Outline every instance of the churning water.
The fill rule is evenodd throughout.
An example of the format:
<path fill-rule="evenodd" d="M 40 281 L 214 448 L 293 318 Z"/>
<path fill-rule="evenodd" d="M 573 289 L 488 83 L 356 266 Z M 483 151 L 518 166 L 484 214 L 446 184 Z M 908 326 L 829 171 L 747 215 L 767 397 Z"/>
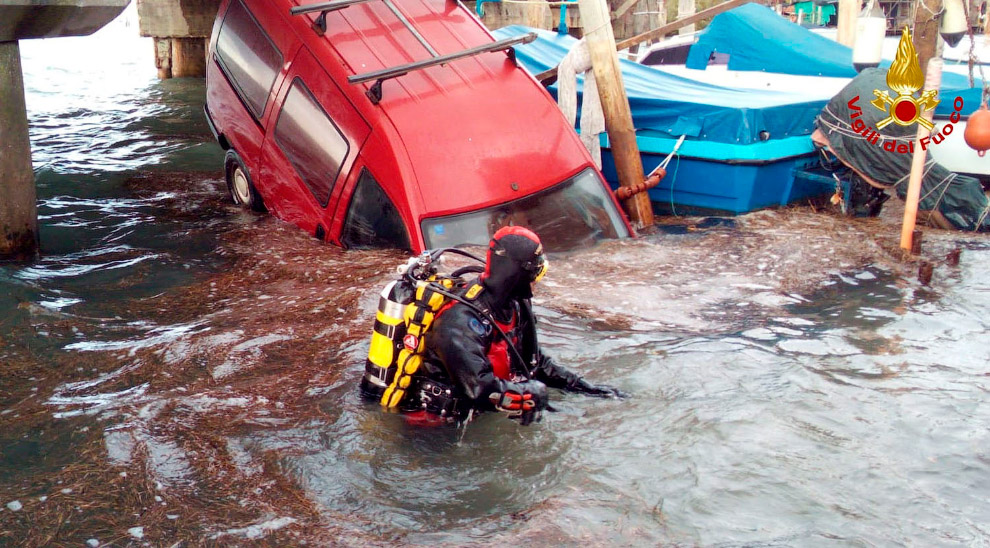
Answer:
<path fill-rule="evenodd" d="M 803 211 L 797 225 L 777 213 L 756 214 L 715 228 L 614 243 L 553 260 L 553 269 L 536 297 L 547 352 L 596 381 L 612 383 L 633 395 L 623 402 L 554 393 L 556 411 L 527 429 L 496 415 L 484 415 L 463 430 L 417 430 L 359 400 L 356 391 L 378 291 L 405 256 L 396 252 L 340 251 L 266 216 L 243 213 L 226 203 L 219 167 L 222 157 L 201 116 L 202 80 L 155 80 L 151 45 L 121 20 L 94 37 L 22 43 L 41 220 L 42 258 L 33 264 L 0 266 L 0 545 L 202 543 L 488 545 L 496 543 L 563 545 L 983 546 L 990 540 L 990 439 L 987 265 L 990 247 L 985 236 L 940 235 L 934 245 L 962 247 L 960 266 L 938 266 L 932 287 L 923 287 L 888 262 L 866 233 L 843 219 Z M 866 229 L 897 231 L 875 223 Z"/>

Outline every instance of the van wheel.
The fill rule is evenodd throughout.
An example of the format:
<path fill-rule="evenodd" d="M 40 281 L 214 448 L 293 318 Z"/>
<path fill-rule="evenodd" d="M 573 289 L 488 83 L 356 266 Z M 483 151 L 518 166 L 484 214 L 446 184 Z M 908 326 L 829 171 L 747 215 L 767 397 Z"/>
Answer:
<path fill-rule="evenodd" d="M 225 159 L 225 176 L 228 187 L 229 193 L 234 203 L 246 209 L 257 211 L 266 211 L 265 207 L 261 198 L 250 179 L 249 173 L 243 162 L 237 153 L 232 149 L 227 152 Z"/>

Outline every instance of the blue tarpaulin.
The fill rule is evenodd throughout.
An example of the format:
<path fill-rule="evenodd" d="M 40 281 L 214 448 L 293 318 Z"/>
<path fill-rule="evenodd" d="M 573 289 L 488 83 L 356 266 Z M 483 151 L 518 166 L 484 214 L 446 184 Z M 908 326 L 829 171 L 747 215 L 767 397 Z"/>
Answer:
<path fill-rule="evenodd" d="M 852 63 L 852 49 L 815 33 L 787 20 L 765 6 L 754 4 L 745 4 L 727 12 L 717 15 L 700 35 L 696 43 L 691 47 L 686 64 L 687 68 L 704 70 L 713 52 L 729 55 L 728 70 L 757 71 L 786 74 L 854 78 L 857 74 Z M 958 96 L 964 99 L 963 114 L 971 113 L 980 106 L 980 88 L 971 88 L 967 77 L 959 74 L 943 73 L 940 94 L 942 102 L 936 109 L 936 115 L 949 115 L 953 109 L 953 100 Z M 881 66 L 889 66 L 891 60 L 886 60 Z"/>
<path fill-rule="evenodd" d="M 711 53 L 716 52 L 729 55 L 728 70 L 776 72 L 788 74 L 853 78 L 857 74 L 852 64 L 851 49 L 791 22 L 765 6 L 749 3 L 714 17 L 691 48 L 686 63 L 687 68 L 705 70 Z"/>
<path fill-rule="evenodd" d="M 814 119 L 828 100 L 789 92 L 743 90 L 716 86 L 672 75 L 653 68 L 625 60 L 620 60 L 623 78 L 637 131 L 649 130 L 676 137 L 682 135 L 711 142 L 748 144 L 762 141 L 761 134 L 770 140 L 811 134 L 814 129 Z M 515 46 L 517 60 L 534 75 L 556 66 L 577 40 L 569 36 L 522 26 L 509 26 L 492 32 L 499 39 L 535 32 L 539 37 L 531 43 Z M 550 92 L 556 96 L 556 85 L 550 87 Z"/>

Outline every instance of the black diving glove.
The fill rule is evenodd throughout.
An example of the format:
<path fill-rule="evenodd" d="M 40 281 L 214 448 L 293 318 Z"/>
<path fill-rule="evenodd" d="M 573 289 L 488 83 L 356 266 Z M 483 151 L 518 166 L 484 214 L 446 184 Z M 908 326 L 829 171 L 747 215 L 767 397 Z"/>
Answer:
<path fill-rule="evenodd" d="M 596 385 L 589 382 L 576 373 L 555 363 L 553 359 L 539 352 L 534 367 L 534 375 L 545 380 L 551 387 L 558 388 L 573 392 L 577 392 L 596 397 L 611 398 L 625 398 L 629 395 L 608 385 Z"/>
<path fill-rule="evenodd" d="M 543 410 L 547 409 L 548 397 L 546 386 L 541 382 L 534 379 L 514 384 L 519 389 L 509 389 L 502 393 L 495 392 L 490 395 L 490 400 L 497 410 L 507 412 L 510 419 L 519 420 L 521 425 L 525 426 L 541 420 Z"/>
<path fill-rule="evenodd" d="M 575 381 L 568 386 L 568 390 L 583 393 L 589 396 L 607 398 L 628 398 L 628 394 L 616 388 L 602 384 L 597 385 L 589 382 L 582 378 L 578 377 Z"/>

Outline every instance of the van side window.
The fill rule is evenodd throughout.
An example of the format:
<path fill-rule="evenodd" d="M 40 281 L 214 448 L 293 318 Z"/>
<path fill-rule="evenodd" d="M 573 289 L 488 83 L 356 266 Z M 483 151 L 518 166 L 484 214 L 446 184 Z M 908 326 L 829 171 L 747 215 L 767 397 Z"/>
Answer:
<path fill-rule="evenodd" d="M 407 250 L 411 249 L 409 238 L 401 218 L 394 205 L 371 174 L 364 168 L 356 187 L 347 214 L 340 241 L 346 248 L 395 248 Z"/>
<path fill-rule="evenodd" d="M 309 90 L 300 79 L 295 78 L 285 100 L 275 128 L 274 136 L 276 142 L 307 186 L 321 207 L 326 207 L 341 167 L 349 152 L 349 144 Z"/>
<path fill-rule="evenodd" d="M 256 119 L 260 119 L 264 112 L 273 83 L 281 67 L 283 58 L 281 53 L 240 0 L 233 0 L 226 13 L 217 40 L 216 51 L 222 68 L 239 95 Z"/>

